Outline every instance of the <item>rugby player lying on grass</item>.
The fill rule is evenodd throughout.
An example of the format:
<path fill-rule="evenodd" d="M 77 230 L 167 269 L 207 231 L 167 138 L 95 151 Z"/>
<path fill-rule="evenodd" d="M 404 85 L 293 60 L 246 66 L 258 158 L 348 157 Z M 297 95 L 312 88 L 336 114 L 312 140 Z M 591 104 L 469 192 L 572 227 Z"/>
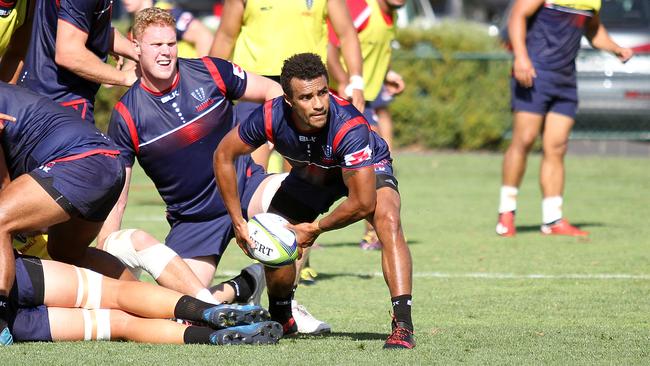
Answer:
<path fill-rule="evenodd" d="M 110 279 L 90 270 L 59 262 L 15 254 L 16 277 L 7 308 L 10 331 L 3 331 L 0 335 L 0 344 L 12 344 L 12 333 L 15 341 L 70 341 L 93 340 L 126 340 L 148 343 L 175 344 L 272 344 L 277 342 L 283 333 L 279 323 L 268 321 L 269 313 L 259 306 L 213 305 L 168 289 L 148 283 Z M 192 325 L 178 323 L 170 318 L 184 319 Z"/>

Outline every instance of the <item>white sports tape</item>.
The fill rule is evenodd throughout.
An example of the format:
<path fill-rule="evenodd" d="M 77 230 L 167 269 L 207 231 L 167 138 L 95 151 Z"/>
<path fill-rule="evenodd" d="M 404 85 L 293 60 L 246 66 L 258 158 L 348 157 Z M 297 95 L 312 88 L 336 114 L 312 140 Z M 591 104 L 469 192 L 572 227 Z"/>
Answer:
<path fill-rule="evenodd" d="M 111 333 L 110 310 L 108 309 L 98 309 L 94 310 L 96 318 L 96 323 L 97 327 L 96 332 L 96 340 L 100 341 L 103 340 L 107 340 L 107 341 L 111 339 Z"/>
<path fill-rule="evenodd" d="M 81 274 L 83 285 L 78 286 L 77 293 L 77 300 L 79 300 L 79 293 L 82 292 L 82 298 L 80 306 L 86 309 L 97 309 L 101 307 L 102 283 L 103 276 L 98 273 L 84 268 L 78 270 Z M 83 301 L 84 297 L 86 301 Z"/>
<path fill-rule="evenodd" d="M 138 269 L 140 265 L 137 254 L 132 242 L 131 236 L 137 229 L 126 229 L 124 230 L 120 230 L 112 233 L 105 239 L 104 250 L 116 257 L 127 267 L 131 270 Z"/>
<path fill-rule="evenodd" d="M 77 278 L 77 294 L 75 304 L 75 306 L 73 307 L 77 308 L 81 307 L 81 303 L 83 296 L 84 292 L 83 287 L 85 286 L 84 284 L 84 280 L 80 271 L 80 268 L 76 267 L 74 267 L 76 272 Z"/>
<path fill-rule="evenodd" d="M 92 340 L 92 322 L 91 318 L 90 311 L 86 309 L 82 309 L 83 318 L 84 322 L 84 341 L 87 341 Z"/>
<path fill-rule="evenodd" d="M 288 173 L 283 173 L 281 174 L 274 174 L 271 178 L 266 184 L 262 193 L 262 212 L 267 212 L 273 198 L 275 194 L 279 188 L 284 179 L 288 176 Z"/>
<path fill-rule="evenodd" d="M 84 324 L 84 341 L 97 340 L 110 340 L 111 336 L 110 309 L 98 309 L 94 310 L 82 309 Z"/>
<path fill-rule="evenodd" d="M 177 256 L 177 253 L 165 245 L 160 243 L 151 247 L 137 252 L 137 254 L 141 267 L 148 272 L 156 279 L 161 275 L 167 265 L 173 258 Z"/>
<path fill-rule="evenodd" d="M 365 86 L 364 83 L 363 77 L 359 75 L 351 75 L 349 79 L 349 82 L 346 87 L 344 92 L 347 96 L 348 97 L 352 97 L 353 90 L 355 89 L 363 91 Z"/>

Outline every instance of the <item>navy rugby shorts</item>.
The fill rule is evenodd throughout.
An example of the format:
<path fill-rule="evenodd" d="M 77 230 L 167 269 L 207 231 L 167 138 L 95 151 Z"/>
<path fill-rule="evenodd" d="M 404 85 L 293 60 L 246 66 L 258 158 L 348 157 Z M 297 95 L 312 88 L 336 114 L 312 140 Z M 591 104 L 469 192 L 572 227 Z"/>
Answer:
<path fill-rule="evenodd" d="M 511 106 L 513 111 L 529 112 L 542 115 L 552 112 L 575 118 L 578 103 L 576 86 L 551 82 L 539 76 L 534 79 L 532 88 L 526 88 L 520 85 L 513 76 L 511 80 L 511 94 L 512 92 Z"/>
<path fill-rule="evenodd" d="M 44 276 L 41 261 L 37 257 L 22 256 L 14 252 L 15 257 L 16 277 L 9 298 L 9 303 L 10 315 L 8 320 L 10 329 L 15 341 L 52 341 L 50 329 L 49 317 L 47 307 L 43 305 L 44 299 Z"/>

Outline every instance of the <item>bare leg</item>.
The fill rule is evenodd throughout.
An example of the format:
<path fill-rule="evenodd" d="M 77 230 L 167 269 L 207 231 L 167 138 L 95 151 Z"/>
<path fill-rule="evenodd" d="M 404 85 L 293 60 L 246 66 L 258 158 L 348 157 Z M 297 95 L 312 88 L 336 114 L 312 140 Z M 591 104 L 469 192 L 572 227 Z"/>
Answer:
<path fill-rule="evenodd" d="M 134 316 L 120 310 L 110 310 L 110 320 L 111 340 L 126 340 L 145 343 L 166 344 L 184 344 L 184 337 L 185 329 L 189 326 L 163 319 L 147 319 Z M 54 341 L 80 341 L 84 340 L 84 326 L 83 309 L 73 308 L 48 307 L 51 334 Z"/>
<path fill-rule="evenodd" d="M 502 171 L 502 185 L 505 186 L 519 187 L 526 168 L 527 156 L 541 130 L 543 123 L 543 116 L 538 114 L 527 112 L 515 112 L 513 118 L 513 134 L 511 143 L 504 156 Z"/>
<path fill-rule="evenodd" d="M 36 231 L 43 227 L 51 226 L 69 219 L 70 217 L 33 178 L 27 175 L 23 175 L 7 185 L 0 193 L 0 295 L 8 295 L 13 283 L 15 275 L 15 265 L 10 234 L 18 232 Z"/>
<path fill-rule="evenodd" d="M 391 297 L 412 293 L 412 264 L 410 252 L 405 239 L 401 225 L 400 212 L 401 206 L 399 194 L 394 190 L 387 187 L 377 189 L 377 201 L 376 208 L 372 220 L 378 236 L 383 245 L 382 248 L 382 267 L 385 280 L 389 288 Z"/>
<path fill-rule="evenodd" d="M 393 127 L 392 118 L 389 110 L 385 107 L 375 109 L 378 119 L 378 123 L 380 135 L 386 142 L 390 151 L 392 152 L 393 148 L 392 142 L 393 138 Z"/>
<path fill-rule="evenodd" d="M 543 195 L 543 197 L 562 196 L 563 192 L 565 171 L 564 166 L 564 157 L 566 153 L 569 135 L 572 127 L 574 123 L 573 119 L 567 116 L 555 113 L 550 113 L 547 115 L 543 137 L 543 151 L 544 153 L 540 169 L 540 184 Z"/>

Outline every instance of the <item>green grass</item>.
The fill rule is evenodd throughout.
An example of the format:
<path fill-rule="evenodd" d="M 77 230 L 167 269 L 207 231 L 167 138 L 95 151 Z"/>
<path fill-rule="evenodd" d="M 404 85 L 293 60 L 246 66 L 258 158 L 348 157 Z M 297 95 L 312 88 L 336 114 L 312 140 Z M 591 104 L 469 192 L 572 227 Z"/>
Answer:
<path fill-rule="evenodd" d="M 297 298 L 316 316 L 331 323 L 334 332 L 331 336 L 281 340 L 279 346 L 263 347 L 155 346 L 130 343 L 106 343 L 18 344 L 3 351 L 3 364 L 43 363 L 60 364 L 209 364 L 213 365 L 268 364 L 296 365 L 319 364 L 369 365 L 478 363 L 487 364 L 650 364 L 650 161 L 642 159 L 568 156 L 565 216 L 591 233 L 589 240 L 542 236 L 537 232 L 541 213 L 537 175 L 539 156 L 533 156 L 521 191 L 517 220 L 519 236 L 507 240 L 494 235 L 500 174 L 501 156 L 490 154 L 456 154 L 433 152 L 398 154 L 396 167 L 403 199 L 403 222 L 414 260 L 414 317 L 418 345 L 414 351 L 384 351 L 380 349 L 389 330 L 389 294 L 380 273 L 380 253 L 360 251 L 356 245 L 362 230 L 360 224 L 324 235 L 319 239 L 325 249 L 313 252 L 312 264 L 320 273 L 316 286 L 298 288 Z M 146 228 L 162 240 L 167 230 L 161 204 L 148 178 L 139 172 L 134 177 L 124 226 Z M 222 259 L 219 280 L 251 262 L 233 245 Z M 611 274 L 634 275 L 639 277 L 609 278 Z"/>

